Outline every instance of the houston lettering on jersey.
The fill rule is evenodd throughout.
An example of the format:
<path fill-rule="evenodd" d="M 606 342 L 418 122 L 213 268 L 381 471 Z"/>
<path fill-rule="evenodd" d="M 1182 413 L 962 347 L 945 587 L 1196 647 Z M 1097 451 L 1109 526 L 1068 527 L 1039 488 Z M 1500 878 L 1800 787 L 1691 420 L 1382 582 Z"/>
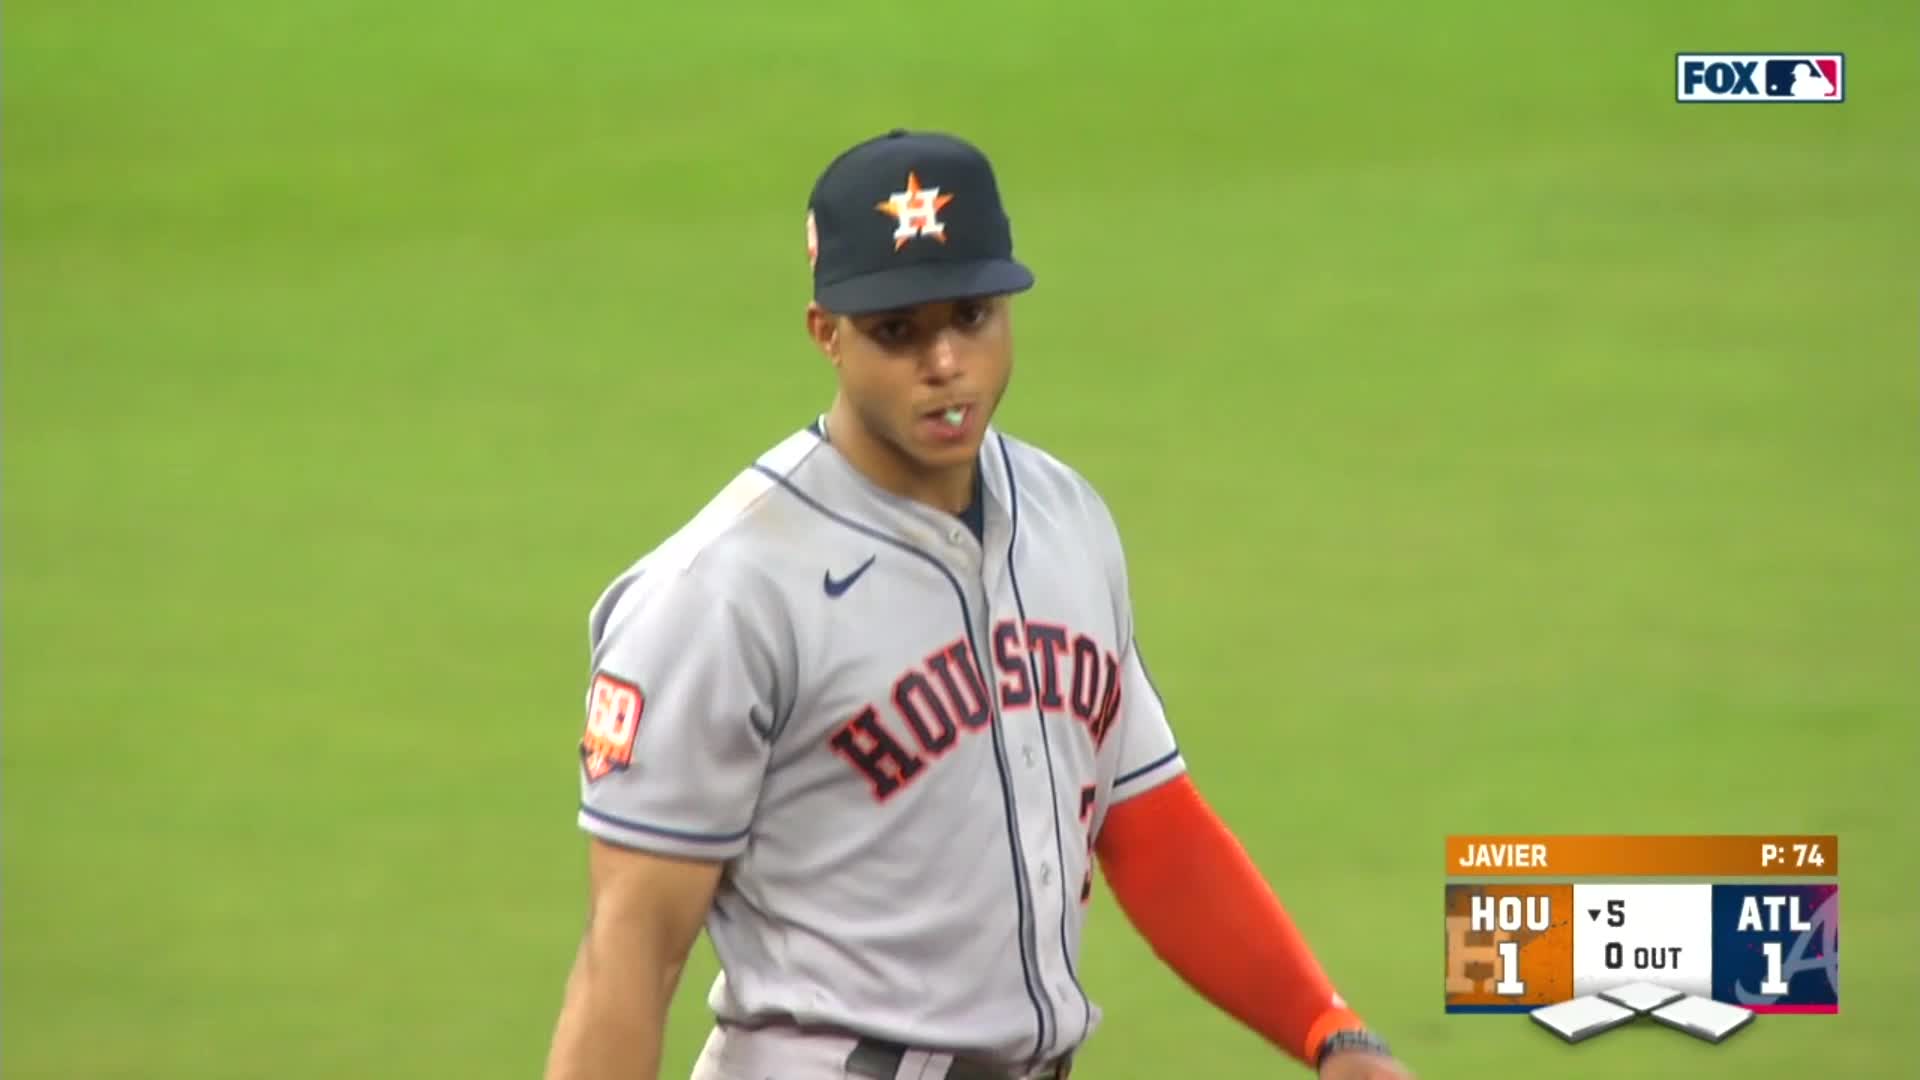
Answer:
<path fill-rule="evenodd" d="M 990 689 L 967 639 L 955 639 L 897 678 L 887 703 L 865 706 L 828 738 L 829 747 L 867 780 L 875 800 L 884 802 L 953 749 L 962 737 L 987 729 L 993 717 L 988 694 L 996 694 L 1001 713 L 1036 707 L 1048 713 L 1068 713 L 1085 728 L 1097 752 L 1120 712 L 1119 658 L 1090 637 L 1059 624 L 1003 620 L 994 627 L 991 637 L 998 682 Z"/>

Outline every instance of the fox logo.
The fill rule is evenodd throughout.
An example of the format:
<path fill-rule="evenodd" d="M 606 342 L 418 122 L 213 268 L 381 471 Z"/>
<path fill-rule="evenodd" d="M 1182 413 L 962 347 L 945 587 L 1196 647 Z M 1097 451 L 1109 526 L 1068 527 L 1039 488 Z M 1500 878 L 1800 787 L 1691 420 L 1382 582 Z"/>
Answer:
<path fill-rule="evenodd" d="M 1840 54 L 1679 54 L 1676 59 L 1676 100 L 1682 103 L 1718 102 L 1837 103 L 1845 99 L 1845 57 Z"/>

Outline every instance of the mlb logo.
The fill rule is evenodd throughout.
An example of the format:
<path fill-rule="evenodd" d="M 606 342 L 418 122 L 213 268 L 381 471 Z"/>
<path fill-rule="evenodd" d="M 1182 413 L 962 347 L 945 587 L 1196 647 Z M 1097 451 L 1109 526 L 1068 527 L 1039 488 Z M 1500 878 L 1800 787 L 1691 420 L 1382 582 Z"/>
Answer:
<path fill-rule="evenodd" d="M 1676 58 L 1676 101 L 1683 103 L 1838 103 L 1845 100 L 1845 57 L 1837 53 L 1753 54 L 1680 54 Z"/>

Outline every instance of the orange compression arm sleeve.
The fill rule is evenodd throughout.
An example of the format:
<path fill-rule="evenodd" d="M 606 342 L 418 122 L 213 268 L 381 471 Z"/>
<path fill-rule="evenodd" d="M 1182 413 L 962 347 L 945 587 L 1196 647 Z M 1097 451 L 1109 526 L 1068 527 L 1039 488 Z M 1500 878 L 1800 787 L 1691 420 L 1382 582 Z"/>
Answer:
<path fill-rule="evenodd" d="M 1206 803 L 1188 776 L 1182 776 L 1112 808 L 1095 842 L 1106 882 L 1126 916 L 1162 961 L 1208 1001 L 1294 1057 L 1310 1064 L 1321 1042 L 1333 1031 L 1363 1026 L 1358 1015 L 1346 1007 L 1296 927 L 1238 840 Z"/>

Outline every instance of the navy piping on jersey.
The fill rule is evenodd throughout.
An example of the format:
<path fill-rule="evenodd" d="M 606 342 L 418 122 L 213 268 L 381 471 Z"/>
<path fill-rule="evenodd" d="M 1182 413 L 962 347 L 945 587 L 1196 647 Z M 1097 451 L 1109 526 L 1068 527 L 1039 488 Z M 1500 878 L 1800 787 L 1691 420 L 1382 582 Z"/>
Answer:
<path fill-rule="evenodd" d="M 976 468 L 973 477 L 973 488 L 970 503 L 958 515 L 960 519 L 974 535 L 977 542 L 984 544 L 984 508 L 982 474 L 981 468 Z M 817 417 L 806 429 L 824 441 L 829 441 L 821 419 Z M 1004 457 L 1005 448 L 1003 442 L 1001 451 Z"/>
<path fill-rule="evenodd" d="M 1023 981 L 1034 1009 L 1036 1022 L 1035 1057 L 1047 1041 L 1048 1013 L 1034 966 L 1029 940 L 1033 918 L 1024 875 L 1024 860 L 1017 828 L 1009 766 L 1005 755 L 1003 726 L 997 721 L 992 727 L 996 766 L 1003 795 L 1016 896 Z M 771 479 L 803 504 L 835 523 L 914 556 L 930 564 L 948 580 L 959 603 L 967 639 L 977 658 L 990 655 L 979 650 L 974 638 L 974 628 L 965 592 L 949 568 L 933 555 L 904 541 L 835 512 L 795 486 L 788 478 L 756 462 L 754 468 Z"/>
<path fill-rule="evenodd" d="M 1112 787 L 1117 788 L 1138 778 L 1148 774 L 1177 759 L 1181 752 L 1176 748 L 1160 758 L 1148 764 L 1116 778 Z"/>
<path fill-rule="evenodd" d="M 628 830 L 693 843 L 716 845 L 736 843 L 746 838 L 750 832 L 750 828 L 727 834 L 693 832 L 662 827 L 622 818 L 599 810 L 582 803 L 579 811 L 591 818 Z"/>
<path fill-rule="evenodd" d="M 1157 701 L 1160 705 L 1164 714 L 1165 707 L 1164 697 L 1158 689 L 1156 684 L 1151 675 L 1150 669 L 1145 661 L 1144 650 L 1140 647 L 1137 635 L 1135 635 L 1133 645 L 1134 654 L 1140 665 L 1144 676 Z"/>
<path fill-rule="evenodd" d="M 1030 677 L 1036 689 L 1033 702 L 1047 765 L 1056 848 L 1056 859 L 1061 867 L 1060 881 L 1061 895 L 1060 941 L 1063 960 L 1076 991 L 1082 999 L 1083 1011 L 1082 1039 L 1091 1024 L 1091 1006 L 1084 989 L 1079 982 L 1068 943 L 1067 914 L 1070 906 L 1078 903 L 1077 897 L 1069 900 L 1068 877 L 1065 873 L 1064 844 L 1061 827 L 1058 795 L 1046 714 L 1037 691 L 1040 684 L 1040 674 L 1035 656 L 1029 648 L 1027 659 Z M 1015 557 L 1018 535 L 1018 513 L 1019 501 L 1016 481 L 1005 439 L 1000 437 L 1000 454 L 1008 486 L 1008 500 L 1010 511 L 1010 532 L 1007 551 L 1007 570 L 1016 608 L 1023 627 L 1028 625 L 1024 602 L 1018 580 Z"/>
<path fill-rule="evenodd" d="M 596 612 L 590 634 L 590 647 L 597 652 L 604 637 L 607 625 L 622 598 L 639 579 L 641 575 L 636 574 L 618 585 L 617 589 L 610 592 L 600 610 Z"/>
<path fill-rule="evenodd" d="M 1113 783 L 1115 788 L 1149 773 L 1175 759 L 1179 756 L 1180 752 L 1177 742 L 1172 751 L 1151 763 L 1117 778 Z M 1134 657 L 1141 667 L 1143 675 L 1163 714 L 1165 710 L 1164 698 L 1154 682 L 1136 635 L 1133 644 Z"/>

